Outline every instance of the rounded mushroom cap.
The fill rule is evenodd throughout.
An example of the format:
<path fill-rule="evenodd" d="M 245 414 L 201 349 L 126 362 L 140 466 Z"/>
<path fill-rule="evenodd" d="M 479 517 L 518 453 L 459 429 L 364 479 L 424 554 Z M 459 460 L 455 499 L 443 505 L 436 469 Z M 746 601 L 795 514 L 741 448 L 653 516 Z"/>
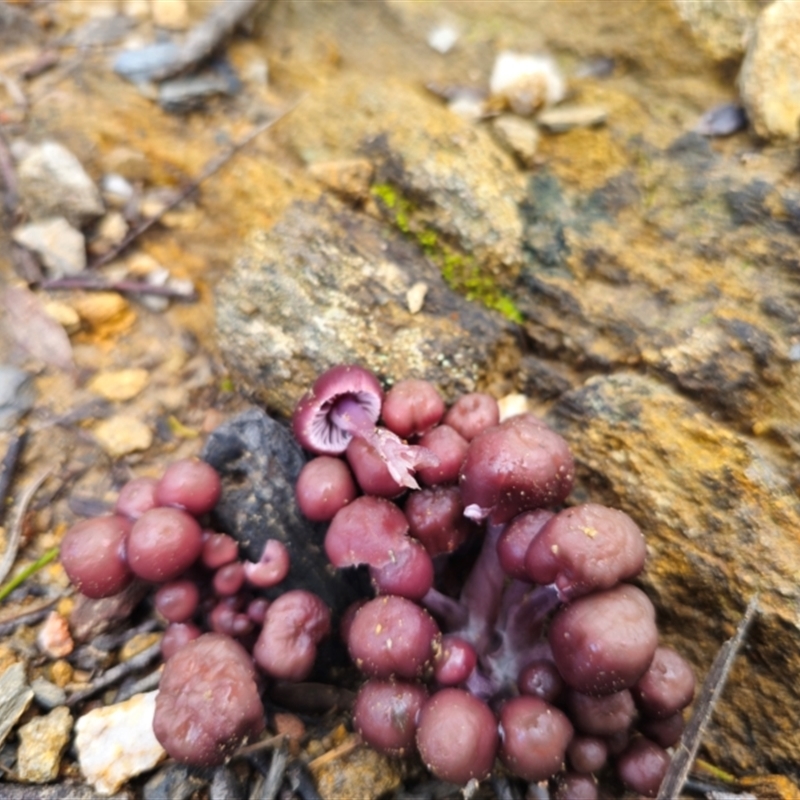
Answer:
<path fill-rule="evenodd" d="M 504 704 L 500 712 L 500 726 L 501 736 L 500 757 L 506 767 L 516 775 L 528 781 L 538 781 L 547 779 L 563 768 L 566 749 L 573 736 L 573 729 L 566 715 L 540 698 L 531 696 L 520 696 L 511 699 Z"/>
<path fill-rule="evenodd" d="M 156 736 L 170 756 L 183 763 L 198 765 L 219 765 L 247 740 L 259 737 L 265 726 L 263 708 L 255 681 L 255 671 L 252 660 L 243 647 L 226 635 L 209 632 L 184 645 L 167 661 L 161 678 L 153 725 Z"/>
<path fill-rule="evenodd" d="M 465 515 L 474 520 L 480 520 L 489 516 L 493 523 L 509 522 L 518 513 L 561 503 L 571 491 L 574 480 L 574 463 L 566 441 L 531 414 L 521 414 L 482 432 L 471 441 L 460 471 L 459 483 L 465 508 Z"/>
<path fill-rule="evenodd" d="M 437 693 L 424 705 L 420 715 L 417 732 L 417 745 L 424 763 L 440 779 L 463 785 L 473 779 L 484 780 L 491 771 L 497 749 L 499 736 L 496 717 L 485 703 L 466 691 L 458 688 L 446 688 Z"/>
<path fill-rule="evenodd" d="M 103 598 L 120 593 L 134 578 L 127 561 L 126 544 L 133 524 L 128 518 L 115 514 L 82 521 L 70 528 L 65 535 L 60 550 L 61 563 L 70 579 L 82 594 L 93 599 Z"/>
<path fill-rule="evenodd" d="M 653 658 L 658 642 L 654 608 L 648 597 L 639 589 L 629 584 L 621 584 L 613 589 L 583 596 L 558 611 L 550 624 L 549 638 L 556 666 L 567 684 L 580 692 L 597 696 L 611 694 L 630 687 L 645 673 Z"/>
<path fill-rule="evenodd" d="M 356 729 L 365 741 L 373 748 L 383 753 L 394 756 L 403 756 L 415 751 L 415 737 L 419 712 L 428 695 L 426 689 L 420 683 L 392 680 L 383 680 L 371 679 L 361 687 L 353 708 L 353 722 Z"/>
<path fill-rule="evenodd" d="M 283 594 L 270 604 L 266 612 L 262 629 L 254 649 L 254 656 L 259 666 L 272 677 L 290 681 L 303 681 L 312 671 L 319 642 L 329 634 L 331 626 L 331 612 L 319 597 L 305 590 L 292 590 Z"/>
<path fill-rule="evenodd" d="M 333 422 L 330 415 L 338 400 L 346 397 L 360 405 L 374 426 L 379 417 L 383 399 L 383 391 L 376 377 L 370 372 L 356 365 L 338 365 L 326 371 L 315 382 L 311 390 L 300 399 L 293 416 L 292 425 L 295 437 L 305 449 L 320 455 L 338 455 L 345 451 L 352 437 L 352 433 L 344 430 Z"/>
<path fill-rule="evenodd" d="M 563 510 L 554 516 L 531 541 L 525 557 L 526 579 L 543 584 L 555 583 L 561 599 L 572 599 L 599 589 L 610 589 L 622 580 L 630 579 L 638 575 L 645 563 L 646 549 L 644 537 L 635 522 L 624 512 L 592 503 L 587 503 Z"/>

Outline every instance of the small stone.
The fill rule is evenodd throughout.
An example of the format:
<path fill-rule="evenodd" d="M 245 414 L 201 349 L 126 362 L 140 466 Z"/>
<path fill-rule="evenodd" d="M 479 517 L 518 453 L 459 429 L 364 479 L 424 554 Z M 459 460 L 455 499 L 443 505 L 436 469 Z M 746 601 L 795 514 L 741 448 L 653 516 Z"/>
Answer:
<path fill-rule="evenodd" d="M 121 177 L 128 182 L 146 181 L 150 175 L 151 165 L 146 155 L 141 151 L 125 146 L 113 148 L 107 155 L 104 163 L 111 174 L 107 178 L 116 178 Z"/>
<path fill-rule="evenodd" d="M 155 313 L 163 313 L 169 306 L 169 298 L 165 296 L 154 294 L 144 294 L 139 298 L 139 302 L 151 311 Z M 167 269 L 159 265 L 158 267 L 146 273 L 144 277 L 146 283 L 151 286 L 166 286 L 171 278 L 170 274 Z"/>
<path fill-rule="evenodd" d="M 269 82 L 269 69 L 268 62 L 262 58 L 251 58 L 244 66 L 242 74 L 244 79 L 261 87 L 266 87 Z"/>
<path fill-rule="evenodd" d="M 43 302 L 43 307 L 46 313 L 60 324 L 65 330 L 69 334 L 77 332 L 80 327 L 80 317 L 73 307 L 65 303 L 53 300 Z"/>
<path fill-rule="evenodd" d="M 129 660 L 159 641 L 162 637 L 161 632 L 147 632 L 137 634 L 130 638 L 119 651 L 119 661 L 122 662 Z"/>
<path fill-rule="evenodd" d="M 107 631 L 130 617 L 134 609 L 147 593 L 147 587 L 140 582 L 135 581 L 120 593 L 107 598 L 93 599 L 78 594 L 73 612 L 69 616 L 72 633 L 76 641 L 83 643 L 87 642 Z M 56 677 L 54 664 L 51 676 L 55 683 L 62 685 Z"/>
<path fill-rule="evenodd" d="M 510 417 L 530 411 L 530 404 L 529 399 L 526 395 L 518 393 L 513 393 L 500 398 L 498 401 L 501 422 Z"/>
<path fill-rule="evenodd" d="M 30 216 L 35 219 L 58 216 L 66 218 L 72 225 L 79 227 L 100 216 L 104 211 L 102 199 L 97 188 L 76 157 L 58 142 L 47 141 L 31 148 L 18 166 L 19 191 L 24 205 Z"/>
<path fill-rule="evenodd" d="M 118 458 L 131 453 L 148 449 L 152 445 L 153 435 L 150 427 L 135 417 L 121 414 L 109 418 L 98 423 L 93 430 L 95 438 L 106 453 L 113 458 Z"/>
<path fill-rule="evenodd" d="M 351 199 L 358 200 L 365 198 L 368 194 L 374 171 L 372 163 L 365 159 L 347 159 L 342 160 L 319 162 L 310 165 L 309 172 L 318 181 L 330 189 Z"/>
<path fill-rule="evenodd" d="M 761 137 L 800 141 L 800 4 L 793 0 L 776 0 L 761 11 L 739 75 L 739 86 L 743 103 L 756 133 Z"/>
<path fill-rule="evenodd" d="M 378 797 L 396 790 L 400 785 L 402 780 L 399 767 L 394 761 L 368 748 L 360 747 L 342 758 L 327 762 L 312 770 L 319 794 L 325 800 L 337 800 L 341 798 L 349 798 Z"/>
<path fill-rule="evenodd" d="M 140 252 L 131 255 L 126 261 L 128 273 L 131 277 L 141 278 L 165 269 L 157 260 L 148 254 Z"/>
<path fill-rule="evenodd" d="M 113 173 L 108 173 L 101 179 L 101 191 L 106 204 L 114 208 L 120 209 L 125 207 L 132 199 L 134 195 L 134 188 L 128 180 L 119 174 Z"/>
<path fill-rule="evenodd" d="M 120 294 L 113 292 L 95 292 L 78 298 L 73 302 L 73 306 L 81 318 L 92 328 L 98 328 L 109 323 L 126 312 L 129 307 L 128 303 Z"/>
<path fill-rule="evenodd" d="M 124 0 L 122 8 L 124 15 L 132 18 L 138 21 L 142 21 L 150 16 L 150 5 L 148 0 Z"/>
<path fill-rule="evenodd" d="M 500 108 L 507 107 L 516 114 L 526 116 L 545 106 L 553 105 L 561 101 L 566 93 L 566 83 L 555 61 L 548 55 L 528 55 L 505 51 L 499 54 L 495 62 L 490 80 L 490 90 L 493 100 Z"/>
<path fill-rule="evenodd" d="M 80 231 L 76 229 L 63 217 L 54 217 L 48 219 L 19 226 L 12 231 L 12 238 L 18 244 L 37 254 L 51 277 L 58 278 L 68 275 L 80 274 L 86 267 L 86 252 L 84 238 Z"/>
<path fill-rule="evenodd" d="M 429 46 L 436 51 L 442 54 L 448 53 L 454 46 L 457 42 L 459 37 L 459 30 L 454 26 L 446 23 L 436 26 L 429 34 L 427 40 Z"/>
<path fill-rule="evenodd" d="M 74 643 L 72 639 L 67 621 L 63 616 L 56 611 L 52 611 L 41 626 L 37 636 L 37 645 L 43 654 L 53 659 L 64 658 L 74 650 Z"/>
<path fill-rule="evenodd" d="M 186 0 L 151 0 L 151 8 L 152 18 L 155 25 L 172 30 L 186 30 L 189 25 L 188 5 Z"/>
<path fill-rule="evenodd" d="M 65 704 L 67 696 L 65 690 L 51 681 L 45 679 L 40 677 L 35 679 L 31 683 L 31 687 L 34 693 L 34 698 L 37 704 L 42 707 L 49 710 Z"/>
<path fill-rule="evenodd" d="M 713 107 L 703 114 L 693 129 L 696 133 L 710 137 L 722 137 L 731 135 L 747 128 L 748 123 L 746 113 L 742 107 L 735 103 L 723 103 Z"/>
<path fill-rule="evenodd" d="M 171 113 L 185 113 L 201 107 L 210 99 L 219 95 L 235 95 L 241 87 L 238 77 L 230 68 L 226 71 L 218 68 L 206 70 L 200 73 L 164 81 L 159 84 L 157 98 L 160 106 Z"/>
<path fill-rule="evenodd" d="M 406 293 L 406 300 L 409 313 L 416 314 L 422 310 L 428 290 L 428 284 L 424 282 L 420 281 L 413 284 Z"/>
<path fill-rule="evenodd" d="M 536 163 L 536 156 L 539 140 L 539 133 L 536 127 L 530 122 L 513 115 L 506 114 L 496 118 L 492 124 L 493 130 L 501 144 L 526 167 L 533 167 Z"/>
<path fill-rule="evenodd" d="M 154 735 L 152 727 L 157 691 L 139 694 L 122 703 L 96 709 L 80 717 L 75 725 L 75 746 L 81 771 L 86 780 L 101 794 L 112 794 L 131 778 L 156 766 L 167 755 Z"/>
<path fill-rule="evenodd" d="M 68 708 L 62 705 L 56 708 L 47 715 L 34 718 L 19 729 L 20 743 L 17 760 L 17 771 L 21 780 L 33 783 L 45 783 L 53 781 L 58 777 L 61 758 L 70 738 L 73 720 Z"/>
<path fill-rule="evenodd" d="M 73 679 L 74 670 L 71 664 L 67 661 L 63 659 L 59 659 L 50 665 L 50 678 L 55 685 L 61 688 L 65 687 Z"/>
<path fill-rule="evenodd" d="M 275 731 L 277 735 L 284 735 L 291 741 L 296 742 L 300 742 L 306 733 L 306 729 L 302 720 L 294 714 L 283 712 L 276 712 L 273 717 L 273 723 Z"/>
<path fill-rule="evenodd" d="M 589 105 L 565 105 L 555 108 L 546 109 L 537 115 L 536 120 L 539 125 L 552 133 L 561 133 L 576 128 L 594 127 L 605 123 L 608 115 L 607 109 L 601 106 Z"/>
<path fill-rule="evenodd" d="M 120 51 L 114 59 L 113 68 L 115 72 L 128 80 L 145 87 L 152 77 L 166 66 L 174 62 L 179 53 L 179 49 L 177 43 L 169 41 L 157 43 L 134 49 Z M 132 177 L 125 173 L 127 177 Z"/>
<path fill-rule="evenodd" d="M 104 216 L 99 223 L 89 246 L 91 253 L 98 256 L 106 254 L 114 247 L 123 241 L 128 232 L 128 225 L 120 211 L 112 211 Z"/>
<path fill-rule="evenodd" d="M 20 717 L 27 709 L 33 698 L 33 692 L 26 680 L 25 669 L 23 663 L 17 662 L 8 667 L 0 676 L 0 746 L 2 744 Z"/>
<path fill-rule="evenodd" d="M 465 120 L 471 122 L 477 122 L 485 117 L 487 110 L 486 99 L 480 93 L 467 90 L 456 94 L 448 100 L 448 109 L 453 113 Z"/>
<path fill-rule="evenodd" d="M 724 63 L 739 59 L 743 56 L 746 34 L 756 17 L 759 6 L 758 0 L 726 0 L 722 3 L 718 0 L 672 0 L 675 9 L 690 31 L 697 44 L 715 61 Z"/>
<path fill-rule="evenodd" d="M 127 401 L 137 396 L 147 385 L 149 378 L 149 372 L 141 367 L 99 373 L 92 378 L 86 387 L 91 391 L 110 401 L 115 402 Z"/>
<path fill-rule="evenodd" d="M 173 199 L 172 193 L 161 190 L 153 190 L 143 196 L 140 203 L 140 212 L 143 218 L 148 219 L 154 218 L 164 213 L 167 207 Z"/>

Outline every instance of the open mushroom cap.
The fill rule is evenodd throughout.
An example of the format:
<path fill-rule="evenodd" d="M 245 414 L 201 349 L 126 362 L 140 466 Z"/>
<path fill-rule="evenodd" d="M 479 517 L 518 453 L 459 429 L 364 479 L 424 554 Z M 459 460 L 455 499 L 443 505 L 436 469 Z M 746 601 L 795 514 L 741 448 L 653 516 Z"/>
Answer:
<path fill-rule="evenodd" d="M 352 432 L 342 429 L 330 416 L 339 401 L 345 398 L 359 404 L 374 425 L 379 418 L 383 397 L 383 391 L 376 377 L 370 371 L 355 365 L 338 365 L 326 371 L 315 382 L 311 390 L 300 399 L 293 416 L 293 431 L 299 443 L 306 449 L 319 455 L 335 455 L 343 453 L 353 436 Z"/>

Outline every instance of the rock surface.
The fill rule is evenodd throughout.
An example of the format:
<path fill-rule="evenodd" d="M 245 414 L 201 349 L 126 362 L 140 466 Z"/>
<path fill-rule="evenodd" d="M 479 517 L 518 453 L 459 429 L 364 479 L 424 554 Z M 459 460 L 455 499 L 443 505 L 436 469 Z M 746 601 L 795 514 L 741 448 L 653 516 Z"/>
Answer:
<path fill-rule="evenodd" d="M 7 668 L 0 676 L 0 745 L 4 742 L 16 723 L 29 706 L 33 698 L 33 692 L 25 679 L 25 668 L 22 663 L 16 662 Z"/>
<path fill-rule="evenodd" d="M 23 158 L 18 167 L 19 191 L 28 212 L 34 219 L 63 216 L 73 226 L 78 228 L 103 214 L 104 208 L 99 191 L 79 160 L 63 145 L 54 141 L 45 141 L 35 147 Z"/>
<path fill-rule="evenodd" d="M 747 36 L 754 23 L 759 10 L 759 3 L 755 0 L 728 0 L 721 2 L 714 0 L 672 0 L 674 6 L 681 19 L 686 23 L 698 45 L 716 61 L 727 62 L 738 60 L 743 55 Z"/>
<path fill-rule="evenodd" d="M 449 290 L 433 264 L 403 237 L 391 234 L 382 223 L 331 202 L 293 205 L 285 219 L 270 231 L 254 237 L 218 290 L 218 322 L 220 345 L 240 387 L 288 418 L 298 400 L 321 372 L 337 363 L 360 362 L 389 380 L 405 377 L 423 377 L 435 381 L 448 397 L 475 389 L 486 374 L 490 362 L 499 363 L 511 344 L 511 327 L 476 304 L 466 302 Z M 417 315 L 409 312 L 405 293 L 420 280 L 428 285 L 424 307 Z"/>
<path fill-rule="evenodd" d="M 346 797 L 378 797 L 398 789 L 401 783 L 401 775 L 396 762 L 368 748 L 361 747 L 340 759 L 319 766 L 313 772 L 319 794 L 323 800 L 335 800 Z"/>
<path fill-rule="evenodd" d="M 329 607 L 339 612 L 356 599 L 353 581 L 330 569 L 322 547 L 324 528 L 311 523 L 302 516 L 295 501 L 294 485 L 307 459 L 287 426 L 271 418 L 260 409 L 254 408 L 239 415 L 216 429 L 206 443 L 201 456 L 222 475 L 223 494 L 214 511 L 215 530 L 224 530 L 237 539 L 249 561 L 259 561 L 267 539 L 277 539 L 285 544 L 290 553 L 291 565 L 289 574 L 275 591 L 279 593 L 289 589 L 305 589 L 317 593 Z"/>
<path fill-rule="evenodd" d="M 16 228 L 13 233 L 14 241 L 37 254 L 40 258 L 50 277 L 55 278 L 76 275 L 86 268 L 86 254 L 84 236 L 62 217 L 52 217 L 38 222 L 30 223 Z"/>
<path fill-rule="evenodd" d="M 98 708 L 83 715 L 75 724 L 75 746 L 81 771 L 87 781 L 103 795 L 111 795 L 133 777 L 152 768 L 167 755 L 152 731 L 156 691 L 137 695 L 122 703 Z"/>
<path fill-rule="evenodd" d="M 69 741 L 72 729 L 72 716 L 66 706 L 60 706 L 44 716 L 35 718 L 19 729 L 20 743 L 17 760 L 17 772 L 22 780 L 38 784 L 52 782 L 58 777 L 62 755 Z"/>
<path fill-rule="evenodd" d="M 757 134 L 765 138 L 787 139 L 793 141 L 800 141 L 800 6 L 793 0 L 776 0 L 761 12 L 743 64 L 739 79 L 740 90 L 745 108 Z"/>

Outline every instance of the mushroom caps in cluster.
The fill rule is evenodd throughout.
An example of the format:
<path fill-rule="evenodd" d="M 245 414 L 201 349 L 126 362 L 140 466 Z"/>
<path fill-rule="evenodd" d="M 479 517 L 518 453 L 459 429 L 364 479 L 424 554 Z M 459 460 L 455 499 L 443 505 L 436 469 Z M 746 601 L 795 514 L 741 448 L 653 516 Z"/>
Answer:
<path fill-rule="evenodd" d="M 609 758 L 623 758 L 636 726 L 667 742 L 682 725 L 679 710 L 692 699 L 685 686 L 674 704 L 662 699 L 673 667 L 652 668 L 658 640 L 653 606 L 643 592 L 627 582 L 639 575 L 645 560 L 644 537 L 635 522 L 623 512 L 590 503 L 562 509 L 574 482 L 575 468 L 567 443 L 540 419 L 526 412 L 501 421 L 497 401 L 482 392 L 462 396 L 447 410 L 432 385 L 418 380 L 401 381 L 379 402 L 379 387 L 355 367 L 338 367 L 320 378 L 298 408 L 293 424 L 310 425 L 312 403 L 324 414 L 324 428 L 361 418 L 328 437 L 346 445 L 336 471 L 345 477 L 327 509 L 326 551 L 334 567 L 368 566 L 377 598 L 352 608 L 341 628 L 354 662 L 368 678 L 356 702 L 355 725 L 368 744 L 388 754 L 408 753 L 415 746 L 437 777 L 461 783 L 486 777 L 497 755 L 511 772 L 531 782 L 557 775 L 557 796 L 597 797 L 597 783 L 588 773 L 601 770 Z M 449 556 L 459 559 L 483 537 L 483 545 L 461 585 L 441 591 L 453 577 L 445 565 Z M 303 481 L 297 498 L 315 514 L 324 493 Z M 407 475 L 401 481 L 387 466 L 403 446 Z M 366 385 L 374 397 L 367 416 L 355 408 Z M 305 437 L 303 445 L 322 460 L 328 450 Z"/>

